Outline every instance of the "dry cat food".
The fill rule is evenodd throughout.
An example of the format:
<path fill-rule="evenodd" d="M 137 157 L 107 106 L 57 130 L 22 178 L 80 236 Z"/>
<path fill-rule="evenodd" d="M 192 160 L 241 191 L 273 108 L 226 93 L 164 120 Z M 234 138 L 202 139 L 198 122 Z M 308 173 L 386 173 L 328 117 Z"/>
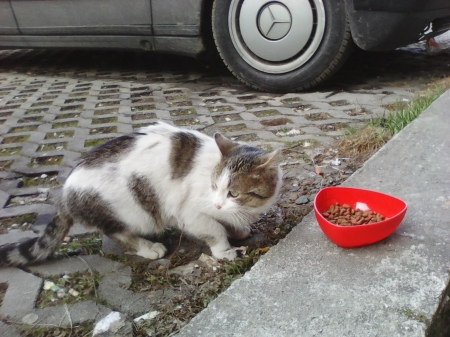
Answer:
<path fill-rule="evenodd" d="M 327 219 L 327 220 L 335 224 L 343 226 L 351 226 L 369 224 L 379 222 L 385 219 L 385 217 L 379 213 L 370 210 L 364 211 L 358 209 L 353 209 L 350 205 L 346 204 L 341 205 L 338 203 L 335 204 L 331 205 L 329 209 L 321 214 Z"/>

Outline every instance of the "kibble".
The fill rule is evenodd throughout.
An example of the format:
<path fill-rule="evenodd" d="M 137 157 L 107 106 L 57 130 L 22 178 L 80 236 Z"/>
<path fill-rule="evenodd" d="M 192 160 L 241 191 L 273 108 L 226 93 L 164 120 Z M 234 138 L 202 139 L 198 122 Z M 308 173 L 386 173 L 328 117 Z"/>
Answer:
<path fill-rule="evenodd" d="M 363 211 L 357 208 L 353 209 L 350 205 L 346 204 L 341 205 L 338 203 L 334 203 L 336 204 L 331 205 L 329 209 L 321 214 L 327 219 L 327 220 L 335 224 L 343 226 L 353 226 L 371 224 L 379 222 L 385 220 L 385 217 L 381 214 L 377 212 L 369 210 Z"/>

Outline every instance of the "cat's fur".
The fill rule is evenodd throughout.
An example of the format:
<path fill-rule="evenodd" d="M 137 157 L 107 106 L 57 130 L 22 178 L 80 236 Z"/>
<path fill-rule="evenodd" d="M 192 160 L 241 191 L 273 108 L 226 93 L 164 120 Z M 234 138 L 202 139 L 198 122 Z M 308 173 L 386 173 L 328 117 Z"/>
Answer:
<path fill-rule="evenodd" d="M 151 259 L 162 258 L 168 250 L 160 243 L 154 243 L 140 237 L 160 233 L 170 226 L 177 226 L 186 233 L 205 241 L 210 246 L 213 256 L 219 259 L 226 258 L 233 261 L 237 253 L 230 245 L 226 236 L 241 239 L 250 235 L 250 224 L 272 205 L 277 198 L 281 184 L 282 172 L 278 165 L 278 151 L 268 153 L 258 148 L 233 142 L 217 133 L 212 138 L 196 131 L 181 129 L 162 123 L 141 129 L 136 133 L 114 139 L 90 151 L 72 171 L 63 188 L 62 199 L 56 216 L 49 224 L 41 237 L 0 247 L 0 265 L 25 265 L 47 258 L 58 247 L 75 220 L 88 226 L 97 228 L 114 240 L 134 251 L 136 255 Z"/>

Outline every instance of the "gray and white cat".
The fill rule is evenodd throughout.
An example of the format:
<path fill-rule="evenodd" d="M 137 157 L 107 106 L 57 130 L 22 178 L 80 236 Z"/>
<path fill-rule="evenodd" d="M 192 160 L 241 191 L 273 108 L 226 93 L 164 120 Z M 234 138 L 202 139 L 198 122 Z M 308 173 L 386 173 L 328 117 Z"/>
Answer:
<path fill-rule="evenodd" d="M 212 138 L 196 131 L 181 129 L 162 123 L 143 128 L 139 132 L 116 138 L 94 149 L 85 156 L 73 170 L 64 185 L 60 205 L 56 216 L 47 226 L 42 236 L 19 243 L 0 247 L 0 265 L 24 265 L 45 259 L 58 247 L 75 220 L 89 227 L 95 227 L 112 239 L 144 258 L 157 259 L 164 256 L 168 250 L 161 244 L 149 241 L 141 237 L 164 232 L 165 228 L 175 226 L 208 244 L 215 258 L 234 260 L 238 253 L 230 246 L 227 237 L 242 239 L 250 235 L 250 225 L 276 201 L 281 186 L 282 172 L 278 165 L 279 151 L 268 153 L 258 148 L 234 142 L 217 133 Z"/>

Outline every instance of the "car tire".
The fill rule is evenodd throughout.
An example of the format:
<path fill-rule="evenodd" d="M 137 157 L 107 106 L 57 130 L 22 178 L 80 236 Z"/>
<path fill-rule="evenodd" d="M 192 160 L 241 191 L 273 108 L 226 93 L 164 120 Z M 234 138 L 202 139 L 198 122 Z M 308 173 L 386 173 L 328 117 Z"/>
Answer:
<path fill-rule="evenodd" d="M 319 84 L 335 73 L 346 60 L 353 46 L 344 0 L 215 0 L 212 9 L 212 27 L 215 43 L 219 53 L 225 64 L 238 79 L 258 90 L 279 92 L 298 91 L 310 88 Z"/>

